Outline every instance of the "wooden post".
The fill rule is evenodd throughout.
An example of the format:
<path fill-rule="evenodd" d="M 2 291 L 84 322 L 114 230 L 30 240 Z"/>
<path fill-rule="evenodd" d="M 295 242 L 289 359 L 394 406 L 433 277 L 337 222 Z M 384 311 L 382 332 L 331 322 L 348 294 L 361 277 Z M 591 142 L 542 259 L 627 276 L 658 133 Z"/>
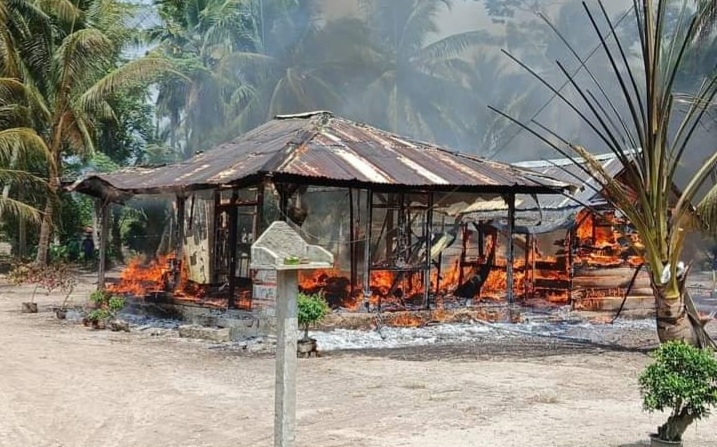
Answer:
<path fill-rule="evenodd" d="M 460 224 L 461 246 L 461 251 L 459 263 L 459 267 L 458 286 L 463 285 L 464 275 L 464 266 L 466 262 L 467 251 L 468 235 L 468 229 L 467 224 Z"/>
<path fill-rule="evenodd" d="M 478 240 L 479 258 L 483 258 L 485 255 L 485 236 L 483 230 L 483 222 L 479 220 L 479 224 L 476 227 L 478 234 Z"/>
<path fill-rule="evenodd" d="M 229 295 L 227 305 L 229 309 L 234 308 L 234 303 L 236 284 L 237 249 L 238 247 L 237 239 L 238 225 L 238 209 L 237 205 L 238 195 L 238 189 L 234 188 L 232 194 L 229 215 L 229 235 L 228 240 L 229 260 L 228 283 L 228 291 Z"/>
<path fill-rule="evenodd" d="M 386 195 L 386 224 L 385 249 L 384 260 L 390 263 L 393 257 L 393 248 L 396 230 L 395 228 L 394 213 L 395 209 L 393 207 L 395 199 L 395 195 L 390 193 Z"/>
<path fill-rule="evenodd" d="M 220 255 L 221 251 L 219 245 L 222 238 L 220 235 L 221 213 L 219 206 L 221 202 L 221 192 L 218 190 L 213 190 L 213 198 L 212 217 L 209 231 L 211 235 L 210 246 L 211 247 L 209 259 L 213 266 L 211 273 L 211 281 L 216 284 L 220 279 L 220 272 L 223 268 L 222 260 Z"/>
<path fill-rule="evenodd" d="M 511 192 L 508 196 L 508 246 L 506 271 L 507 283 L 507 300 L 509 305 L 514 304 L 514 291 L 513 287 L 514 283 L 514 273 L 513 269 L 514 255 L 514 248 L 513 239 L 515 223 L 515 194 Z"/>
<path fill-rule="evenodd" d="M 537 241 L 534 237 L 530 248 L 531 252 L 531 280 L 535 285 L 536 271 L 536 256 L 538 252 Z M 535 290 L 533 287 L 533 291 Z"/>
<path fill-rule="evenodd" d="M 574 277 L 573 266 L 574 259 L 573 258 L 573 250 L 576 245 L 576 237 L 575 228 L 570 228 L 567 233 L 567 248 L 568 252 L 567 261 L 567 266 L 566 266 L 568 278 L 568 303 L 572 304 L 573 300 L 572 301 L 573 281 Z"/>
<path fill-rule="evenodd" d="M 424 285 L 424 307 L 426 310 L 430 309 L 430 277 L 432 256 L 431 255 L 431 250 L 432 246 L 431 241 L 433 222 L 433 193 L 429 193 L 427 200 L 427 208 L 425 216 L 426 220 L 425 227 L 425 239 L 426 237 L 425 246 L 426 254 L 424 275 L 423 279 Z"/>
<path fill-rule="evenodd" d="M 364 290 L 363 292 L 364 306 L 367 311 L 369 310 L 371 291 L 370 287 L 371 275 L 371 243 L 372 221 L 373 199 L 373 193 L 370 189 L 366 191 L 367 196 L 365 218 L 366 218 L 365 227 L 365 245 L 364 250 L 365 254 L 364 265 Z"/>
<path fill-rule="evenodd" d="M 265 184 L 263 180 L 257 188 L 255 212 L 253 224 L 253 242 L 260 236 L 263 231 L 264 225 L 264 206 Z"/>
<path fill-rule="evenodd" d="M 105 286 L 106 256 L 107 252 L 109 228 L 109 203 L 100 200 L 103 199 L 98 199 L 100 206 L 100 225 L 99 248 L 99 260 L 98 277 L 97 290 L 104 290 Z"/>
<path fill-rule="evenodd" d="M 177 240 L 175 248 L 175 270 L 173 273 L 173 282 L 172 287 L 175 289 L 179 287 L 183 265 L 184 257 L 185 227 L 185 214 L 186 196 L 177 194 L 176 199 L 176 209 L 177 235 L 176 233 Z"/>
<path fill-rule="evenodd" d="M 525 256 L 525 260 L 523 268 L 524 288 L 524 296 L 526 299 L 529 298 L 529 277 L 528 272 L 529 270 L 530 256 L 532 249 L 532 242 L 533 238 L 530 233 L 526 233 Z M 533 281 L 532 277 L 530 280 Z"/>
<path fill-rule="evenodd" d="M 349 238 L 350 272 L 350 297 L 353 298 L 356 286 L 357 286 L 357 276 L 356 253 L 356 233 L 354 217 L 354 196 L 353 189 L 349 188 L 348 192 L 349 196 Z"/>
<path fill-rule="evenodd" d="M 275 387 L 274 440 L 274 447 L 293 447 L 295 443 L 296 399 L 297 342 L 298 325 L 297 312 L 298 270 L 278 270 L 277 275 L 277 341 Z"/>
<path fill-rule="evenodd" d="M 176 258 L 177 262 L 181 264 L 183 257 L 183 252 L 185 236 L 185 211 L 186 197 L 183 195 L 176 195 L 176 210 L 177 232 L 177 243 L 175 248 L 176 252 Z"/>

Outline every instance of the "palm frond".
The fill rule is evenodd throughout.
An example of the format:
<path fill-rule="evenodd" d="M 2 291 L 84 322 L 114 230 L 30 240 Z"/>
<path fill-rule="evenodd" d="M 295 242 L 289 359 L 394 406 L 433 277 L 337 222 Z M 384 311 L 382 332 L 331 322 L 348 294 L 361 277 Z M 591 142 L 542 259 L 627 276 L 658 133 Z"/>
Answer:
<path fill-rule="evenodd" d="M 38 0 L 38 6 L 43 10 L 65 22 L 70 23 L 79 20 L 82 15 L 81 9 L 74 3 L 70 0 Z"/>
<path fill-rule="evenodd" d="M 76 85 L 84 83 L 107 70 L 111 63 L 111 58 L 116 49 L 113 42 L 102 32 L 93 28 L 78 30 L 64 38 L 55 56 L 55 62 L 58 68 L 57 73 L 58 92 L 70 92 Z"/>
<path fill-rule="evenodd" d="M 717 184 L 715 184 L 696 206 L 696 210 L 705 231 L 711 235 L 717 237 Z"/>
<path fill-rule="evenodd" d="M 24 185 L 29 185 L 38 186 L 45 189 L 47 185 L 44 179 L 24 170 L 0 168 L 0 184 L 16 183 Z"/>
<path fill-rule="evenodd" d="M 16 156 L 30 158 L 34 156 L 39 156 L 51 160 L 50 152 L 44 140 L 31 128 L 13 128 L 0 131 L 0 159 L 9 160 Z"/>
<path fill-rule="evenodd" d="M 450 35 L 428 45 L 421 49 L 415 58 L 421 63 L 429 63 L 438 60 L 445 60 L 459 56 L 466 50 L 476 46 L 494 43 L 495 41 L 489 33 L 481 30 L 477 30 Z"/>
<path fill-rule="evenodd" d="M 157 57 L 142 57 L 127 63 L 109 73 L 84 92 L 79 99 L 79 105 L 84 110 L 91 110 L 99 103 L 105 100 L 120 89 L 127 86 L 144 83 L 149 83 L 157 80 L 161 74 L 169 74 L 186 79 L 188 78 L 177 71 L 171 61 L 165 58 Z"/>
<path fill-rule="evenodd" d="M 11 104 L 24 101 L 27 94 L 27 89 L 24 83 L 19 78 L 8 78 L 4 77 L 0 79 L 0 103 L 5 104 Z"/>
<path fill-rule="evenodd" d="M 12 198 L 8 198 L 0 197 L 0 215 L 10 214 L 20 219 L 33 222 L 39 222 L 42 216 L 41 212 L 37 208 Z"/>

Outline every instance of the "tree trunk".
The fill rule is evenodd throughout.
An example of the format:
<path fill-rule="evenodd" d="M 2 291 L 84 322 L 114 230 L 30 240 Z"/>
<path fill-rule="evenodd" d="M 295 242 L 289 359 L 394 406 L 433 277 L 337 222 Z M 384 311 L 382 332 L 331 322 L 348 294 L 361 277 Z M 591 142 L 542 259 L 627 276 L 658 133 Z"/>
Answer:
<path fill-rule="evenodd" d="M 48 255 L 50 243 L 51 243 L 55 208 L 54 203 L 61 186 L 60 171 L 60 134 L 56 132 L 56 134 L 53 138 L 53 145 L 51 148 L 52 160 L 55 163 L 49 163 L 49 180 L 48 184 L 49 194 L 47 198 L 45 209 L 42 219 L 38 244 L 38 248 L 36 258 L 36 264 L 43 266 L 48 265 Z"/>
<path fill-rule="evenodd" d="M 670 441 L 681 441 L 684 433 L 689 426 L 694 422 L 695 418 L 693 415 L 688 414 L 686 410 L 683 409 L 679 414 L 670 416 L 667 422 L 658 428 L 658 437 L 663 440 Z"/>
<path fill-rule="evenodd" d="M 38 247 L 36 258 L 36 263 L 43 266 L 48 264 L 48 254 L 51 237 L 54 213 L 54 205 L 52 197 L 48 197 L 42 219 L 39 238 Z"/>
<path fill-rule="evenodd" d="M 685 304 L 684 290 L 681 290 L 678 298 L 667 298 L 664 287 L 653 284 L 652 287 L 655 295 L 656 303 L 656 319 L 658 336 L 661 343 L 672 341 L 681 341 L 698 347 L 697 329 L 694 325 L 688 314 Z"/>
<path fill-rule="evenodd" d="M 17 252 L 20 259 L 23 260 L 27 257 L 27 224 L 24 219 L 20 219 L 18 225 L 19 225 L 18 232 L 18 250 Z"/>

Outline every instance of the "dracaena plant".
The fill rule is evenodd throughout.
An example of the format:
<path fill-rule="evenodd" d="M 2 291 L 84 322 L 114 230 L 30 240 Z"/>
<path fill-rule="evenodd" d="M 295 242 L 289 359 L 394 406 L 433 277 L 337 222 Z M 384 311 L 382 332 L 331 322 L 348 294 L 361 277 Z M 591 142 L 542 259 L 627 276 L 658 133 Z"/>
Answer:
<path fill-rule="evenodd" d="M 577 96 L 570 98 L 555 84 L 508 53 L 510 57 L 546 87 L 600 139 L 599 147 L 586 147 L 579 141 L 568 138 L 538 121 L 522 122 L 497 109 L 492 109 L 512 120 L 581 167 L 585 175 L 598 183 L 598 191 L 627 217 L 640 236 L 639 249 L 650 272 L 652 287 L 656 301 L 658 334 L 661 341 L 680 340 L 702 345 L 711 343 L 685 289 L 686 268 L 682 259 L 685 236 L 696 225 L 716 224 L 717 190 L 714 185 L 695 209 L 695 203 L 717 165 L 717 152 L 712 148 L 700 167 L 678 193 L 673 186 L 685 156 L 717 93 L 717 73 L 709 73 L 692 93 L 678 92 L 676 83 L 696 45 L 704 44 L 704 26 L 713 6 L 711 1 L 684 0 L 680 2 L 664 0 L 634 0 L 632 6 L 633 29 L 639 37 L 636 56 L 633 47 L 617 29 L 616 20 L 609 15 L 601 0 L 592 7 L 582 3 L 593 34 L 610 68 L 610 80 L 600 79 L 557 28 L 544 18 L 588 76 L 581 82 L 560 62 L 556 62 L 560 71 Z M 592 154 L 606 149 L 612 152 L 623 166 L 624 173 L 620 180 L 609 174 Z M 617 85 L 617 89 L 608 88 L 607 82 Z M 578 158 L 586 160 L 585 166 L 580 164 Z M 679 104 L 686 105 L 686 110 L 680 110 Z"/>

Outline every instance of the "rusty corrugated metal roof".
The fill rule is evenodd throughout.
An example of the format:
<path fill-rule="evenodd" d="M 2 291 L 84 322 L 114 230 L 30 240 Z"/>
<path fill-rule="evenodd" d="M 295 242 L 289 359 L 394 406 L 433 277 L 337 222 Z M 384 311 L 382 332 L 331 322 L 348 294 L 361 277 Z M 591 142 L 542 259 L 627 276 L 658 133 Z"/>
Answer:
<path fill-rule="evenodd" d="M 529 233 L 546 233 L 571 225 L 579 211 L 586 206 L 599 207 L 607 202 L 598 191 L 600 189 L 596 181 L 584 172 L 582 168 L 587 168 L 587 162 L 579 157 L 572 159 L 566 158 L 520 162 L 513 165 L 523 168 L 527 168 L 560 181 L 578 185 L 570 194 L 550 194 L 540 195 L 537 202 L 529 195 L 516 195 L 516 228 L 520 227 L 519 231 Z M 463 218 L 469 221 L 493 221 L 502 225 L 507 225 L 507 207 L 499 203 L 491 208 L 486 208 L 466 214 Z M 609 176 L 616 177 L 623 171 L 623 166 L 620 160 L 612 153 L 594 156 L 602 165 Z"/>
<path fill-rule="evenodd" d="M 441 191 L 541 193 L 556 192 L 566 188 L 570 182 L 560 182 L 533 171 L 456 152 L 431 144 L 420 142 L 324 112 L 313 112 L 304 114 L 280 116 L 230 142 L 225 143 L 183 162 L 149 169 L 129 169 L 109 174 L 92 174 L 75 183 L 70 189 L 98 196 L 115 196 L 139 194 L 159 194 L 211 188 L 226 185 L 250 185 L 269 175 L 275 181 L 289 181 L 315 184 L 380 189 L 408 188 Z"/>

